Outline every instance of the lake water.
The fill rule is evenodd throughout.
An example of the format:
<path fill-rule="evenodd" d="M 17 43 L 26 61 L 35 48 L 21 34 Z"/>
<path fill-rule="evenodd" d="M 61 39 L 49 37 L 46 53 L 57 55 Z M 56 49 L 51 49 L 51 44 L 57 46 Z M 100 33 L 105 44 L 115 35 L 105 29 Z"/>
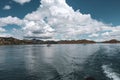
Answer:
<path fill-rule="evenodd" d="M 69 44 L 65 45 L 61 44 L 55 44 L 57 45 L 52 45 L 49 47 L 48 47 L 45 45 L 14 45 L 4 46 L 0 46 L 0 80 L 84 80 L 85 77 L 90 76 L 94 77 L 97 80 L 120 80 L 120 44 Z"/>

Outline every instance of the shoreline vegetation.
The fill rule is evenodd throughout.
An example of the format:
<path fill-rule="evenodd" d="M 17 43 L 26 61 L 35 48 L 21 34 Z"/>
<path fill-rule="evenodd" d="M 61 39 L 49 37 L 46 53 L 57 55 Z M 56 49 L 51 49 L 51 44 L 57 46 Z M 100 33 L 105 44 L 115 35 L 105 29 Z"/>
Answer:
<path fill-rule="evenodd" d="M 53 41 L 48 41 L 50 40 L 46 41 L 34 39 L 30 40 L 21 40 L 11 37 L 0 37 L 0 45 L 19 45 L 32 44 L 89 44 L 102 43 L 120 43 L 120 41 L 119 41 L 115 39 L 109 40 L 110 41 L 97 42 L 90 40 L 82 39 L 84 40 L 67 40 Z"/>

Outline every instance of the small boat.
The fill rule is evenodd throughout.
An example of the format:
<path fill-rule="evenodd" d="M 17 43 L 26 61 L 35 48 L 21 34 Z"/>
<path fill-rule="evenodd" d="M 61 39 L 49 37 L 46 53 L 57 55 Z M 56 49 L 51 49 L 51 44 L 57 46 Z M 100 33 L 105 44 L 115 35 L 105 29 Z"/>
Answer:
<path fill-rule="evenodd" d="M 52 44 L 47 44 L 47 47 L 50 47 L 51 45 Z"/>

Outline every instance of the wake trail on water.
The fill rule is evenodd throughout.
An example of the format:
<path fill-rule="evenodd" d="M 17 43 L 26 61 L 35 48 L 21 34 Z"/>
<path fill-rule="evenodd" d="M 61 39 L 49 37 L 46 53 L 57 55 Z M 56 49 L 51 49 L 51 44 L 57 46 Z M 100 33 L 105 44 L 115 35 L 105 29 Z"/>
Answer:
<path fill-rule="evenodd" d="M 105 74 L 107 75 L 105 76 L 113 80 L 120 80 L 120 74 L 117 73 L 113 71 L 112 67 L 111 69 L 109 65 L 103 65 L 102 68 Z"/>

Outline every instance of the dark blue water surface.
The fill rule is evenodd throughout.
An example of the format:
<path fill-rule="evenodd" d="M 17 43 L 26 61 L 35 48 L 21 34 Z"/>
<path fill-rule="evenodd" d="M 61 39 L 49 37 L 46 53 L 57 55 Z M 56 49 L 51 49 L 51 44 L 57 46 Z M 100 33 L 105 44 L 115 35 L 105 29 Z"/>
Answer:
<path fill-rule="evenodd" d="M 65 45 L 61 44 L 57 44 L 59 45 L 52 45 L 48 47 L 45 45 L 14 45 L 4 46 L 0 46 L 0 80 L 84 80 L 85 77 L 90 76 L 94 77 L 97 80 L 120 80 L 120 44 L 85 44 L 87 45 L 81 44 L 69 44 Z"/>

